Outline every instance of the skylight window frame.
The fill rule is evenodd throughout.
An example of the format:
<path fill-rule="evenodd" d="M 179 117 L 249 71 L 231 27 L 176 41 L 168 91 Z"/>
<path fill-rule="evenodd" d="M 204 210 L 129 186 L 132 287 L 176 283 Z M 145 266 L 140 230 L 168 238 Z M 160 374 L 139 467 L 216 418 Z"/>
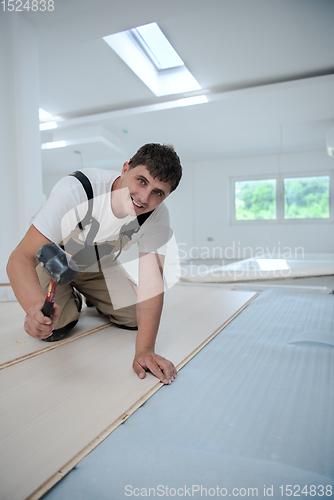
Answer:
<path fill-rule="evenodd" d="M 103 39 L 112 49 L 157 97 L 201 90 L 201 87 L 185 65 L 162 70 L 158 70 L 155 65 L 135 39 L 130 29 L 128 30 L 103 37 Z"/>
<path fill-rule="evenodd" d="M 134 28 L 129 31 L 138 45 L 140 46 L 146 55 L 151 61 L 159 72 L 165 70 L 185 66 L 183 61 L 169 41 L 156 22 Z M 143 28 L 146 28 L 150 26 L 151 32 L 151 40 L 148 39 L 143 32 Z M 174 60 L 174 64 L 167 63 L 167 59 Z M 151 43 L 153 35 L 155 46 Z"/>

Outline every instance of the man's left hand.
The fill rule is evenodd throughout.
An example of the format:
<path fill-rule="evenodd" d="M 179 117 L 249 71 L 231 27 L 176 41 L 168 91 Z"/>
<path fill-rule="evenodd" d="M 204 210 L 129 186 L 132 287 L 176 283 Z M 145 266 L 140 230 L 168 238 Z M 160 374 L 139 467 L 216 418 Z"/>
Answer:
<path fill-rule="evenodd" d="M 177 376 L 177 372 L 175 367 L 173 363 L 162 357 L 156 354 L 152 351 L 147 351 L 140 353 L 136 354 L 133 363 L 133 368 L 139 378 L 143 379 L 146 375 L 146 371 L 150 371 L 154 375 L 164 384 L 171 384 L 175 380 Z"/>

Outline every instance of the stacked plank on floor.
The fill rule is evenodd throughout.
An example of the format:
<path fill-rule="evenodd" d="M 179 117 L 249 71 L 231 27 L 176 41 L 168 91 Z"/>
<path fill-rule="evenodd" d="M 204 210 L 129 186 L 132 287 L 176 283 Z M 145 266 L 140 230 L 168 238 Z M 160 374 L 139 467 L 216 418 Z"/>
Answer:
<path fill-rule="evenodd" d="M 4 327 L 0 328 L 1 344 L 6 347 L 1 355 L 0 378 L 0 438 L 1 452 L 0 475 L 0 498 L 15 500 L 39 498 L 68 472 L 88 453 L 161 387 L 161 383 L 149 373 L 143 381 L 139 379 L 132 369 L 136 332 L 123 330 L 100 323 L 106 320 L 96 315 L 95 329 L 90 318 L 82 318 L 79 334 L 59 343 L 48 345 L 22 334 L 22 315 L 10 322 L 10 311 L 1 305 L 0 313 L 4 318 Z M 252 292 L 237 292 L 208 287 L 175 286 L 166 293 L 164 309 L 157 342 L 156 351 L 173 362 L 179 370 L 188 361 L 226 325 L 257 295 Z M 172 384 L 167 390 L 173 390 Z"/>

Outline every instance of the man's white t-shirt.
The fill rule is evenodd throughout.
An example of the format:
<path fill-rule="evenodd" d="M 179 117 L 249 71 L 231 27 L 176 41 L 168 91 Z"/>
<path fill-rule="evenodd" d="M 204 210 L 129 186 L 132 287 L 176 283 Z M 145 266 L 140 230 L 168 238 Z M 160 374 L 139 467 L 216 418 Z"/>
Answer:
<path fill-rule="evenodd" d="M 32 223 L 45 237 L 58 244 L 66 238 L 77 226 L 79 222 L 83 220 L 88 210 L 88 202 L 86 193 L 80 181 L 73 176 L 69 175 L 60 180 L 53 188 L 49 198 L 33 219 Z M 111 206 L 112 186 L 115 180 L 121 175 L 117 172 L 94 168 L 81 169 L 91 182 L 94 195 L 92 217 L 99 222 L 100 226 L 93 243 L 101 243 L 117 239 L 122 226 L 136 218 L 129 215 L 119 220 L 114 214 Z M 162 202 L 145 221 L 138 232 L 133 234 L 131 240 L 124 248 L 124 250 L 138 242 L 139 252 L 148 253 L 157 253 L 165 255 L 167 243 L 171 235 L 168 209 Z M 82 233 L 80 237 L 83 241 L 88 232 L 89 226 Z"/>

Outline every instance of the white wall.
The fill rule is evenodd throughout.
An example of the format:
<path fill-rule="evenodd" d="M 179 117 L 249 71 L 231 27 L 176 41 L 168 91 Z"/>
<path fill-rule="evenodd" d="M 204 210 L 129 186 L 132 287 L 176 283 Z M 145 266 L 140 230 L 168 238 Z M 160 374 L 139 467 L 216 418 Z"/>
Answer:
<path fill-rule="evenodd" d="M 173 229 L 177 243 L 182 248 L 191 248 L 194 243 L 194 229 L 193 184 L 194 180 L 193 169 L 193 164 L 183 164 L 183 173 L 181 181 L 177 189 L 169 196 L 165 202 L 169 210 L 172 230 Z"/>
<path fill-rule="evenodd" d="M 2 224 L 0 252 L 0 283 L 8 282 L 5 267 L 10 253 L 18 243 L 28 228 L 29 219 L 44 201 L 42 190 L 42 172 L 38 110 L 39 104 L 38 40 L 36 27 L 17 13 L 7 12 L 0 15 L 0 147 L 0 163 L 1 169 L 0 200 Z"/>
<path fill-rule="evenodd" d="M 270 156 L 242 157 L 206 162 L 196 162 L 186 165 L 184 178 L 179 188 L 171 197 L 168 203 L 170 209 L 172 224 L 180 247 L 182 259 L 198 256 L 209 258 L 248 258 L 262 251 L 288 253 L 334 253 L 334 223 L 267 223 L 256 225 L 232 225 L 230 221 L 229 186 L 229 177 L 278 174 L 278 156 Z M 280 173 L 289 174 L 333 172 L 334 160 L 328 157 L 324 146 L 324 151 L 307 152 L 281 155 L 279 166 Z M 207 237 L 213 237 L 214 241 L 208 242 Z"/>

